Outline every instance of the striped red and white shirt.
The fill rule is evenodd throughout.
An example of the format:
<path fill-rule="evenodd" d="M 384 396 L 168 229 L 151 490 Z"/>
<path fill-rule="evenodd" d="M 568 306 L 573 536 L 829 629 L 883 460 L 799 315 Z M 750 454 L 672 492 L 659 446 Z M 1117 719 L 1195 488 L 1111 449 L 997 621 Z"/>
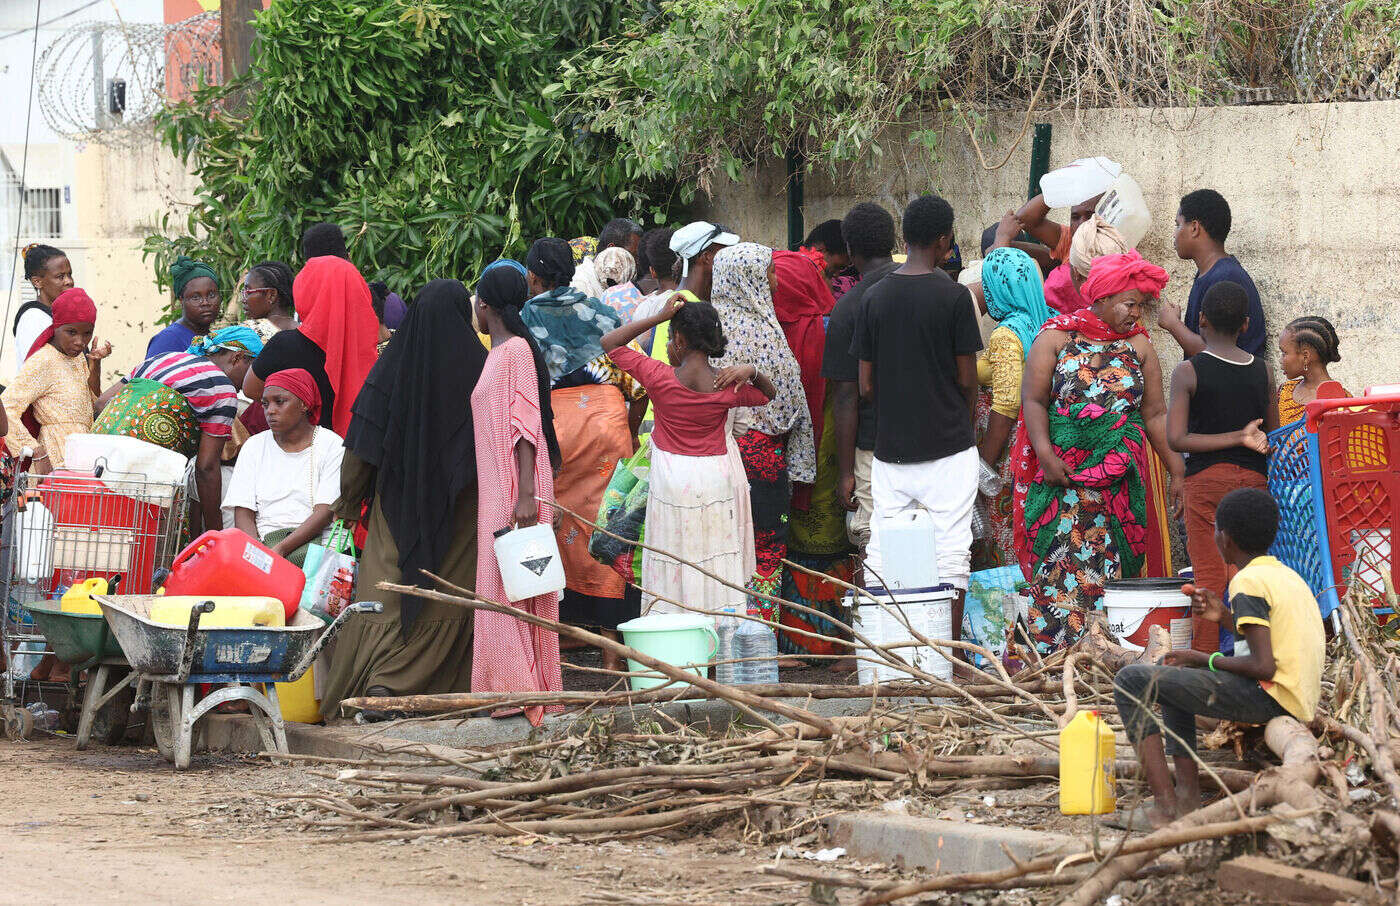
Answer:
<path fill-rule="evenodd" d="M 238 415 L 237 392 L 229 378 L 209 359 L 184 352 L 172 352 L 158 355 L 146 361 L 131 374 L 131 378 L 142 378 L 160 382 L 184 396 L 194 411 L 202 432 L 211 436 L 227 437 L 231 434 L 233 421 Z"/>

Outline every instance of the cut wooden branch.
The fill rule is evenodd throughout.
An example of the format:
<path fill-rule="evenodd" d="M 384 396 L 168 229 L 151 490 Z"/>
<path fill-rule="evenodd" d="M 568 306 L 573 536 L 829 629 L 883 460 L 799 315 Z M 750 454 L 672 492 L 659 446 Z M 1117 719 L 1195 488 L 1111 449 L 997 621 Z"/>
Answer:
<path fill-rule="evenodd" d="M 767 700 L 749 693 L 738 687 L 721 684 L 666 663 L 629 646 L 593 632 L 539 616 L 523 609 L 494 602 L 479 597 L 471 598 L 410 586 L 382 582 L 377 586 L 381 589 L 505 615 L 532 625 L 585 641 L 604 650 L 635 661 L 676 681 L 693 685 L 734 703 L 748 712 L 756 714 L 756 709 L 762 709 L 810 726 L 830 736 L 836 729 L 827 718 L 777 700 Z M 773 726 L 767 719 L 760 719 L 763 723 Z"/>

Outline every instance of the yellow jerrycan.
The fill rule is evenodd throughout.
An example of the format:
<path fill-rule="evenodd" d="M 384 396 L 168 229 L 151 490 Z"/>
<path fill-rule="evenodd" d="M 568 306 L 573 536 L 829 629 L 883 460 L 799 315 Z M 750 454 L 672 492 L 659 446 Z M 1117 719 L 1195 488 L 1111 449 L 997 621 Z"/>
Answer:
<path fill-rule="evenodd" d="M 101 610 L 98 604 L 92 599 L 92 595 L 105 595 L 109 592 L 106 578 L 92 577 L 74 583 L 60 598 L 60 611 L 66 613 L 101 615 Z"/>
<path fill-rule="evenodd" d="M 1059 800 L 1061 813 L 1067 815 L 1105 814 L 1116 810 L 1116 801 L 1114 767 L 1116 751 L 1114 733 L 1096 711 L 1080 711 L 1060 730 L 1060 779 Z"/>

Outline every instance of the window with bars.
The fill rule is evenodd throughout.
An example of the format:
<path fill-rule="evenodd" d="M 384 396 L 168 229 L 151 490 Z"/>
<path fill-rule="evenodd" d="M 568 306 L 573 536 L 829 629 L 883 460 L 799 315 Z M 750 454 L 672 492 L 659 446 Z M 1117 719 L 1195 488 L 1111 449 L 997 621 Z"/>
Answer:
<path fill-rule="evenodd" d="M 62 237 L 62 192 L 60 188 L 27 188 L 23 190 L 22 226 L 20 231 L 23 236 L 35 239 L 51 238 L 56 239 Z"/>

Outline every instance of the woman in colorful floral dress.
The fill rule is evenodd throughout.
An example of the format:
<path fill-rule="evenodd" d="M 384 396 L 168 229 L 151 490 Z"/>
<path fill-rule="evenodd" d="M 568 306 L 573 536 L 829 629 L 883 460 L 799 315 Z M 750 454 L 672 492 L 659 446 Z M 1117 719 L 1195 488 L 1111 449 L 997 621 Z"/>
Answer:
<path fill-rule="evenodd" d="M 1165 435 L 1165 404 L 1159 363 L 1141 321 L 1149 299 L 1156 298 L 1167 281 L 1167 272 L 1132 253 L 1097 258 L 1082 291 L 1092 306 L 1050 320 L 1032 345 L 1022 392 L 1023 419 L 1012 454 L 1015 459 L 1015 537 L 1019 561 L 1032 586 L 1031 631 L 1042 654 L 1073 642 L 1084 629 L 1087 613 L 1099 608 L 1106 584 L 1122 577 L 1139 575 L 1147 551 L 1147 449 L 1149 442 L 1170 468 L 1173 506 L 1179 511 L 1184 471 L 1183 458 L 1168 448 Z"/>

